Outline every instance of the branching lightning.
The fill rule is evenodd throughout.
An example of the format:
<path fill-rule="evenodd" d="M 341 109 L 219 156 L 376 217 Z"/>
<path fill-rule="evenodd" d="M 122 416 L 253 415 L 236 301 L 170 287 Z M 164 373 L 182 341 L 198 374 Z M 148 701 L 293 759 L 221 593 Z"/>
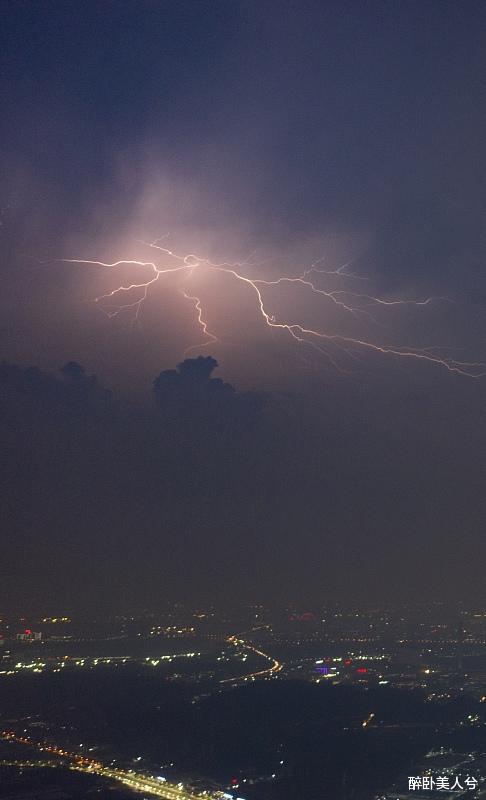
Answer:
<path fill-rule="evenodd" d="M 452 303 L 449 298 L 432 296 L 417 300 L 378 297 L 372 294 L 343 288 L 324 289 L 318 285 L 316 276 L 328 280 L 353 282 L 369 280 L 364 276 L 348 271 L 349 263 L 332 270 L 319 269 L 322 259 L 317 261 L 299 275 L 291 277 L 283 275 L 273 279 L 250 277 L 247 273 L 257 265 L 249 260 L 234 263 L 224 262 L 216 263 L 192 253 L 185 254 L 177 253 L 161 244 L 166 239 L 166 235 L 151 242 L 140 242 L 145 247 L 157 251 L 158 259 L 168 262 L 168 266 L 151 261 L 124 259 L 108 262 L 77 258 L 61 260 L 68 263 L 81 264 L 113 271 L 120 267 L 132 267 L 138 272 L 148 272 L 148 278 L 117 285 L 107 293 L 96 297 L 95 301 L 110 319 L 124 312 L 130 313 L 133 322 L 137 323 L 152 286 L 168 275 L 181 275 L 183 279 L 178 290 L 185 300 L 193 304 L 203 341 L 186 348 L 186 353 L 220 341 L 212 330 L 205 311 L 202 298 L 191 289 L 191 280 L 196 273 L 226 274 L 247 287 L 254 298 L 255 308 L 265 325 L 273 331 L 282 333 L 301 346 L 308 347 L 325 357 L 340 371 L 346 371 L 340 362 L 343 358 L 357 360 L 366 352 L 374 354 L 426 363 L 466 377 L 478 378 L 486 375 L 486 364 L 459 360 L 447 354 L 451 352 L 450 348 L 404 346 L 308 327 L 301 321 L 282 319 L 268 309 L 267 290 L 288 286 L 320 297 L 335 307 L 339 313 L 358 319 L 365 317 L 374 324 L 373 310 L 400 307 L 426 307 L 436 303 Z"/>
<path fill-rule="evenodd" d="M 192 345 L 184 350 L 185 355 L 194 350 L 210 344 L 219 341 L 215 334 L 212 333 L 208 328 L 208 324 L 203 316 L 203 311 L 200 298 L 195 295 L 191 295 L 184 291 L 182 293 L 185 299 L 192 301 L 197 312 L 197 321 L 207 339 L 206 343 Z"/>

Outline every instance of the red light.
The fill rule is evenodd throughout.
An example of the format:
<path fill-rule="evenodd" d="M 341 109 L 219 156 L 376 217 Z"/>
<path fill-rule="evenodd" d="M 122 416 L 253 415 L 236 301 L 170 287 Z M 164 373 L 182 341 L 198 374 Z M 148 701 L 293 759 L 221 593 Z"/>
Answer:
<path fill-rule="evenodd" d="M 348 659 L 344 660 L 344 665 L 346 666 L 350 666 L 352 662 L 352 660 L 351 659 Z"/>
<path fill-rule="evenodd" d="M 359 674 L 367 673 L 367 668 L 361 667 L 356 670 Z"/>
<path fill-rule="evenodd" d="M 25 634 L 27 635 L 31 635 L 32 631 L 29 629 L 25 629 Z"/>

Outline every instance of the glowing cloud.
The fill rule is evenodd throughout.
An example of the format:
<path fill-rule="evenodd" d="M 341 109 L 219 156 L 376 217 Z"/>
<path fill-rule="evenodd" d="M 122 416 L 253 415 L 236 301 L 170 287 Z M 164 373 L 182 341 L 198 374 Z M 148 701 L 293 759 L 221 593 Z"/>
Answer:
<path fill-rule="evenodd" d="M 148 277 L 117 285 L 107 293 L 96 297 L 95 301 L 110 319 L 124 312 L 131 313 L 133 323 L 139 320 L 145 302 L 152 287 L 166 276 L 179 274 L 182 279 L 179 289 L 182 296 L 194 306 L 197 322 L 201 330 L 202 342 L 186 348 L 186 353 L 220 341 L 207 318 L 202 299 L 191 287 L 191 280 L 195 274 L 222 274 L 245 286 L 253 297 L 256 311 L 268 328 L 286 335 L 290 340 L 323 356 L 338 370 L 346 371 L 344 363 L 352 359 L 356 361 L 364 352 L 425 363 L 466 377 L 477 378 L 486 375 L 486 365 L 480 362 L 458 360 L 445 354 L 448 348 L 396 345 L 366 337 L 346 335 L 334 330 L 327 330 L 308 326 L 303 321 L 280 317 L 269 309 L 265 295 L 268 290 L 285 286 L 317 296 L 332 304 L 339 313 L 374 323 L 373 311 L 401 307 L 426 307 L 436 303 L 451 303 L 449 298 L 432 296 L 416 300 L 378 297 L 370 293 L 340 288 L 322 288 L 317 281 L 347 281 L 350 286 L 367 279 L 348 271 L 347 264 L 333 270 L 319 269 L 320 260 L 299 275 L 291 277 L 283 275 L 273 279 L 250 277 L 247 273 L 257 265 L 249 260 L 235 263 L 225 262 L 216 263 L 193 253 L 178 253 L 162 245 L 167 235 L 151 242 L 141 242 L 140 245 L 157 253 L 157 259 L 152 261 L 125 259 L 108 262 L 78 258 L 62 259 L 65 263 L 83 264 L 115 271 L 119 267 L 133 267 L 134 276 L 147 271 Z"/>

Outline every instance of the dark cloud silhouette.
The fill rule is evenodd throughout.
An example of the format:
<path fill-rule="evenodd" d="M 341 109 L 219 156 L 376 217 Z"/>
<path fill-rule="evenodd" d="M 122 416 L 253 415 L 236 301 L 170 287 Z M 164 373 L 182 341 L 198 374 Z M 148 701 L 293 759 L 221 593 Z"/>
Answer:
<path fill-rule="evenodd" d="M 164 370 L 155 380 L 153 386 L 154 398 L 163 415 L 164 421 L 171 426 L 178 425 L 180 434 L 184 431 L 195 437 L 199 434 L 210 432 L 217 436 L 247 432 L 249 427 L 256 424 L 264 405 L 264 396 L 253 393 L 237 393 L 233 386 L 219 378 L 210 377 L 219 364 L 212 356 L 199 356 L 193 359 L 186 359 L 177 366 L 177 370 Z"/>
<path fill-rule="evenodd" d="M 196 601 L 243 597 L 282 600 L 340 595 L 368 596 L 481 594 L 483 582 L 486 458 L 482 433 L 486 413 L 474 405 L 474 393 L 458 402 L 441 393 L 397 395 L 395 399 L 362 396 L 340 408 L 329 394 L 313 404 L 306 397 L 241 393 L 213 375 L 217 363 L 211 356 L 183 361 L 176 370 L 163 371 L 154 383 L 154 406 L 133 405 L 107 390 L 77 364 L 52 375 L 38 369 L 5 364 L 0 367 L 1 528 L 3 532 L 2 605 L 52 609 L 102 604 L 114 608 L 155 604 L 167 597 Z"/>
<path fill-rule="evenodd" d="M 217 559 L 220 533 L 212 544 L 203 532 L 208 524 L 220 530 L 217 506 L 231 497 L 247 495 L 263 404 L 261 398 L 239 393 L 221 380 L 210 376 L 217 362 L 210 357 L 184 361 L 176 371 L 165 371 L 155 382 L 157 403 L 153 409 L 132 406 L 109 393 L 75 361 L 64 365 L 58 377 L 34 368 L 25 369 L 7 363 L 0 366 L 0 425 L 2 501 L 1 510 L 5 546 L 2 570 L 10 599 L 21 603 L 25 595 L 56 604 L 56 595 L 66 603 L 74 592 L 77 604 L 84 595 L 83 586 L 87 580 L 94 595 L 100 592 L 109 572 L 114 580 L 108 593 L 120 599 L 119 582 L 131 563 L 136 562 L 135 574 L 142 582 L 151 559 L 164 558 L 165 585 L 175 588 L 185 561 L 187 569 L 194 570 L 201 548 Z M 231 492 L 232 486 L 245 488 Z"/>

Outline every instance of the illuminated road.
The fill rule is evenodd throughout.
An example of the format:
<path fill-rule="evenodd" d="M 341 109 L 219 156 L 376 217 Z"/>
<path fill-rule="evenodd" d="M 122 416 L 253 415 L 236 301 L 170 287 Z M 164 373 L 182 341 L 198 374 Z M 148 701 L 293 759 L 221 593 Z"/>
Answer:
<path fill-rule="evenodd" d="M 38 743 L 27 737 L 21 737 L 10 731 L 3 731 L 0 735 L 0 739 L 28 746 L 41 752 L 56 755 L 65 760 L 64 764 L 70 769 L 77 771 L 94 774 L 119 782 L 135 791 L 170 800 L 198 800 L 222 797 L 222 793 L 207 792 L 195 793 L 189 790 L 181 783 L 172 783 L 160 777 L 104 765 L 99 761 L 81 756 L 78 754 L 69 752 L 55 745 L 47 743 Z M 52 762 L 46 762 L 38 761 L 37 766 L 53 766 Z M 35 762 L 27 761 L 23 766 L 35 766 Z"/>
<path fill-rule="evenodd" d="M 166 781 L 160 781 L 157 777 L 144 775 L 139 773 L 129 772 L 123 770 L 104 767 L 97 770 L 82 768 L 82 771 L 96 771 L 98 774 L 121 783 L 137 791 L 151 794 L 151 795 L 169 800 L 200 800 L 203 795 L 191 793 L 181 785 L 170 783 Z"/>
<path fill-rule="evenodd" d="M 257 679 L 257 678 L 270 677 L 280 671 L 283 665 L 277 660 L 268 654 L 256 648 L 252 643 L 240 638 L 236 634 L 229 637 L 227 641 L 235 646 L 239 646 L 263 658 L 271 663 L 271 666 L 262 670 L 231 678 L 224 679 L 220 681 L 221 684 L 228 683 L 244 682 Z"/>
<path fill-rule="evenodd" d="M 362 726 L 364 728 L 368 727 L 371 723 L 374 717 L 375 717 L 375 713 L 373 712 L 371 712 L 367 718 L 363 721 Z"/>

